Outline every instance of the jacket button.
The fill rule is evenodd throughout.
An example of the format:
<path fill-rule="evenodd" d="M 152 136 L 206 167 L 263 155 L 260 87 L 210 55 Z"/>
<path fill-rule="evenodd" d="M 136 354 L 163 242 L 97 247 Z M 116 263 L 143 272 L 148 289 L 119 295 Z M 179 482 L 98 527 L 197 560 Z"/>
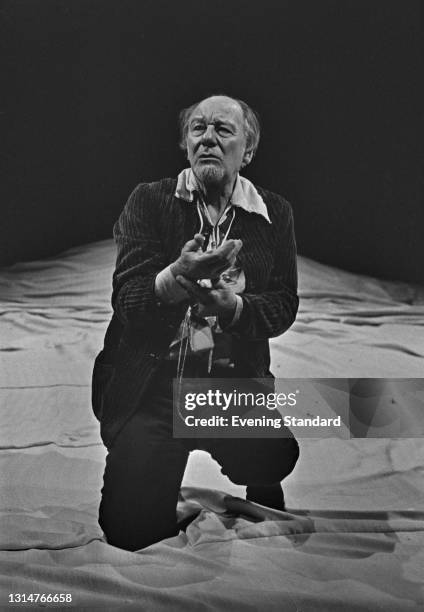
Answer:
<path fill-rule="evenodd" d="M 159 356 L 154 353 L 150 353 L 149 356 L 155 359 L 159 359 Z"/>

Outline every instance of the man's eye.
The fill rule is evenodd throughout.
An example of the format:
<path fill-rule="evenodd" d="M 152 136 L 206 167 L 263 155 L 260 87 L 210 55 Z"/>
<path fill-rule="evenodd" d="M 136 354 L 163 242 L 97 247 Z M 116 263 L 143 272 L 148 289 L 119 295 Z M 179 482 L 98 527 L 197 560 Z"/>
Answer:
<path fill-rule="evenodd" d="M 205 127 L 203 124 L 195 124 L 191 126 L 191 130 L 194 132 L 199 132 L 204 131 Z"/>
<path fill-rule="evenodd" d="M 220 126 L 218 129 L 218 132 L 221 134 L 225 135 L 229 135 L 231 134 L 231 130 L 228 128 L 224 126 Z"/>

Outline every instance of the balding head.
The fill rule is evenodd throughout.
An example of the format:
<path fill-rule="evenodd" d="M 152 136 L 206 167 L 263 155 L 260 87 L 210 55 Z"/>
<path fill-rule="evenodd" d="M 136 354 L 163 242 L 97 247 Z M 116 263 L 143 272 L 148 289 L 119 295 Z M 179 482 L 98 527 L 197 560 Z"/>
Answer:
<path fill-rule="evenodd" d="M 189 163 L 198 181 L 207 192 L 232 193 L 239 170 L 251 162 L 254 152 L 249 133 L 248 124 L 245 118 L 242 105 L 236 99 L 221 95 L 208 97 L 192 107 L 186 113 L 184 132 L 184 145 Z"/>
<path fill-rule="evenodd" d="M 179 117 L 180 139 L 180 148 L 186 152 L 187 150 L 187 133 L 190 119 L 199 106 L 212 100 L 233 105 L 235 109 L 239 109 L 241 113 L 240 117 L 242 118 L 244 131 L 246 138 L 246 149 L 251 152 L 251 159 L 255 155 L 260 139 L 260 124 L 258 114 L 246 103 L 239 99 L 224 95 L 214 95 L 200 101 L 181 111 Z"/>

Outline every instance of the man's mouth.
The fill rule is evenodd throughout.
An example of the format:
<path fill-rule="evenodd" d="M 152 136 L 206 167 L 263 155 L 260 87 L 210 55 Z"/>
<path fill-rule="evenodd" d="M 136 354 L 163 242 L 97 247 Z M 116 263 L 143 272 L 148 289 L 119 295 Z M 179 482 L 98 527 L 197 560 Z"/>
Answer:
<path fill-rule="evenodd" d="M 206 161 L 219 161 L 219 158 L 216 156 L 209 154 L 203 154 L 199 156 L 199 160 Z"/>

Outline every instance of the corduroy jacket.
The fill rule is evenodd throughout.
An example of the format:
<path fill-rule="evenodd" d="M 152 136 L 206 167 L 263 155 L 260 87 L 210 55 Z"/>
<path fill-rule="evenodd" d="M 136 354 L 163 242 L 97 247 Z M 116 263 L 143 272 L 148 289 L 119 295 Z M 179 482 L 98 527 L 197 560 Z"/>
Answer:
<path fill-rule="evenodd" d="M 196 206 L 175 196 L 176 179 L 164 179 L 157 182 L 139 184 L 132 193 L 114 228 L 114 235 L 117 245 L 117 260 L 113 280 L 112 304 L 114 313 L 106 333 L 103 349 L 97 357 L 94 365 L 92 397 L 94 411 L 101 424 L 101 435 L 106 446 L 110 446 L 119 431 L 134 412 L 142 407 L 142 401 L 175 335 L 187 309 L 187 302 L 171 305 L 160 302 L 155 294 L 155 278 L 159 272 L 179 257 L 182 247 L 200 229 Z M 234 377 L 270 378 L 270 356 L 268 338 L 278 336 L 288 329 L 295 319 L 298 307 L 296 253 L 292 211 L 289 203 L 280 196 L 256 186 L 267 207 L 271 224 L 259 215 L 237 208 L 230 237 L 243 239 L 243 246 L 238 255 L 237 263 L 244 271 L 246 283 L 241 316 L 231 330 L 233 342 Z"/>

